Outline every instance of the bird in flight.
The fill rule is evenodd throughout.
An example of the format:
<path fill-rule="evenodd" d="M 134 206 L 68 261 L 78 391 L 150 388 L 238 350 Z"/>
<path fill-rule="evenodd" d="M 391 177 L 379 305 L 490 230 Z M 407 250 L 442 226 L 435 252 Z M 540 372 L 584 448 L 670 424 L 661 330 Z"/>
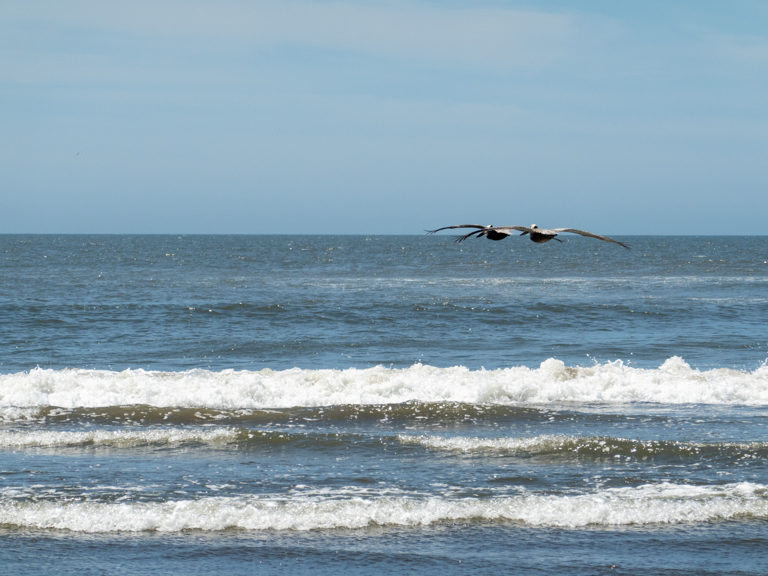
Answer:
<path fill-rule="evenodd" d="M 431 234 L 444 230 L 462 228 L 472 228 L 477 229 L 456 238 L 456 242 L 461 242 L 471 237 L 485 237 L 491 240 L 499 241 L 511 235 L 512 231 L 520 231 L 522 236 L 528 235 L 531 240 L 536 243 L 544 243 L 553 239 L 562 242 L 557 236 L 562 233 L 571 233 L 593 238 L 604 241 L 617 244 L 625 248 L 629 249 L 628 245 L 608 237 L 599 235 L 583 230 L 572 228 L 565 228 L 543 229 L 534 224 L 529 227 L 525 226 L 502 226 L 467 224 L 442 227 L 426 231 Z"/>

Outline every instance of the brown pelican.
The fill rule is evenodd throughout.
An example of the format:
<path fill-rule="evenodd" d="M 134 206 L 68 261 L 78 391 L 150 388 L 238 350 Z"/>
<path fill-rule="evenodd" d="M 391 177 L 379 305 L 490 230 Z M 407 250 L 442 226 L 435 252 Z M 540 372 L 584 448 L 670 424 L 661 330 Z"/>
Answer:
<path fill-rule="evenodd" d="M 565 228 L 543 229 L 534 224 L 529 227 L 523 226 L 501 226 L 467 224 L 461 225 L 448 226 L 428 231 L 431 234 L 447 229 L 466 228 L 474 228 L 478 229 L 458 237 L 456 241 L 461 242 L 471 237 L 475 237 L 479 238 L 484 236 L 491 240 L 501 240 L 511 235 L 511 231 L 521 231 L 521 236 L 528 235 L 533 242 L 538 243 L 544 243 L 553 239 L 562 242 L 557 236 L 561 233 L 572 233 L 600 240 L 617 244 L 628 249 L 630 247 L 623 243 L 608 237 L 599 235 L 586 231 L 573 228 Z"/>

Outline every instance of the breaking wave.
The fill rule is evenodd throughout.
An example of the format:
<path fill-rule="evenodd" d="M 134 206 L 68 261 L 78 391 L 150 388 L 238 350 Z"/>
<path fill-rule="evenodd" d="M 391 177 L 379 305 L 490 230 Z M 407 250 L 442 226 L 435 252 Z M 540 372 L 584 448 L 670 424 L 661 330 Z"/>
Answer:
<path fill-rule="evenodd" d="M 547 359 L 537 369 L 523 366 L 491 370 L 471 370 L 464 367 L 441 368 L 418 364 L 402 370 L 378 366 L 366 369 L 302 369 L 245 371 L 227 370 L 219 371 L 195 370 L 176 372 L 147 371 L 142 369 L 119 371 L 68 369 L 35 369 L 28 372 L 0 375 L 0 419 L 11 420 L 27 417 L 35 408 L 58 407 L 70 410 L 87 407 L 138 405 L 226 410 L 353 405 L 394 404 L 408 402 L 450 402 L 474 404 L 541 405 L 564 403 L 645 403 L 684 404 L 768 405 L 768 364 L 751 371 L 728 369 L 697 370 L 678 357 L 672 357 L 655 369 L 635 368 L 620 361 L 586 366 L 571 367 L 556 359 Z"/>
<path fill-rule="evenodd" d="M 609 489 L 579 494 L 545 494 L 523 493 L 511 496 L 484 498 L 451 498 L 435 496 L 345 494 L 298 494 L 280 497 L 269 496 L 205 497 L 199 499 L 158 502 L 115 502 L 56 500 L 35 501 L 12 494 L 0 494 L 0 522 L 6 527 L 52 529 L 94 533 L 159 531 L 158 532 L 245 530 L 257 531 L 359 529 L 379 526 L 420 527 L 445 523 L 466 522 L 518 523 L 533 526 L 575 528 L 589 527 L 600 528 L 768 519 L 768 487 L 751 483 L 738 483 L 715 486 L 698 486 L 662 483 Z"/>
<path fill-rule="evenodd" d="M 451 437 L 428 435 L 401 435 L 397 438 L 404 444 L 420 445 L 432 450 L 454 452 L 469 455 L 529 456 L 544 455 L 560 455 L 594 457 L 623 457 L 636 459 L 662 457 L 703 457 L 712 458 L 721 457 L 733 460 L 748 458 L 768 457 L 768 442 L 735 442 L 713 443 L 688 442 L 669 440 L 642 440 L 626 438 L 602 437 L 580 437 L 561 435 L 543 435 L 528 437 L 482 438 L 461 436 Z"/>
<path fill-rule="evenodd" d="M 237 441 L 241 434 L 235 429 L 222 428 L 203 430 L 190 430 L 174 428 L 163 428 L 161 429 L 127 430 L 126 429 L 77 431 L 50 431 L 46 430 L 26 431 L 10 431 L 0 430 L 0 449 L 51 448 L 86 447 L 104 447 L 129 448 L 143 446 L 158 446 L 192 444 L 217 444 Z"/>
<path fill-rule="evenodd" d="M 526 457 L 545 456 L 594 459 L 609 458 L 635 459 L 692 458 L 724 459 L 733 462 L 747 459 L 768 458 L 768 442 L 688 442 L 672 440 L 646 440 L 610 437 L 583 437 L 559 435 L 490 438 L 459 436 L 450 437 L 427 434 L 370 435 L 344 432 L 292 432 L 284 430 L 261 430 L 231 427 L 182 428 L 176 427 L 157 427 L 141 428 L 127 428 L 76 430 L 0 430 L 0 450 L 91 448 L 124 449 L 147 447 L 207 446 L 226 449 L 257 450 L 287 446 L 310 449 L 371 446 L 376 447 L 400 445 L 417 446 L 434 451 L 481 457 Z"/>

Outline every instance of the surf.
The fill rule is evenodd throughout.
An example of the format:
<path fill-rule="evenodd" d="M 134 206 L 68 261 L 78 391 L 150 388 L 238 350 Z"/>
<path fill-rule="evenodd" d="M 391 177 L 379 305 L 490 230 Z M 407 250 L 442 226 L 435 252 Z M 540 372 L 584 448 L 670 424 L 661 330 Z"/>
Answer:
<path fill-rule="evenodd" d="M 580 494 L 566 493 L 545 494 L 525 492 L 510 496 L 456 498 L 403 493 L 381 494 L 364 490 L 296 491 L 291 496 L 279 495 L 220 497 L 214 496 L 161 502 L 151 501 L 126 502 L 78 500 L 48 494 L 45 499 L 30 498 L 27 494 L 0 492 L 0 517 L 5 527 L 65 530 L 84 533 L 218 531 L 231 530 L 264 531 L 356 530 L 378 527 L 424 527 L 452 523 L 520 524 L 535 527 L 613 529 L 620 527 L 691 524 L 744 520 L 763 521 L 768 519 L 768 487 L 761 484 L 743 482 L 709 486 L 662 483 L 616 488 L 608 488 Z"/>
<path fill-rule="evenodd" d="M 75 369 L 35 369 L 25 372 L 0 375 L 0 418 L 7 420 L 29 417 L 30 410 L 56 407 L 67 410 L 114 406 L 142 406 L 221 410 L 250 410 L 349 405 L 389 405 L 409 402 L 490 405 L 542 406 L 567 403 L 605 403 L 708 404 L 768 406 L 768 364 L 751 371 L 723 368 L 704 370 L 694 369 L 681 358 L 673 356 L 656 369 L 636 368 L 621 361 L 599 363 L 589 366 L 568 366 L 562 361 L 550 358 L 536 367 L 519 366 L 489 370 L 471 370 L 462 366 L 440 367 L 418 364 L 405 368 L 374 367 L 341 369 L 231 370 L 212 371 L 199 369 L 171 372 L 130 369 L 119 371 Z"/>

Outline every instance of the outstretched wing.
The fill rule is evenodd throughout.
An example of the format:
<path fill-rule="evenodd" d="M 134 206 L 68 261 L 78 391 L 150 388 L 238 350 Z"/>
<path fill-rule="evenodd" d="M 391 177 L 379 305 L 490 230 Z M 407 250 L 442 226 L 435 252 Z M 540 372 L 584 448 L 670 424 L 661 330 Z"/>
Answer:
<path fill-rule="evenodd" d="M 477 229 L 465 235 L 455 238 L 455 242 L 461 242 L 467 238 L 475 235 L 479 235 L 483 234 L 486 230 L 492 227 L 487 225 L 467 224 L 461 225 L 455 225 L 443 227 L 437 229 L 431 230 L 427 230 L 427 233 L 432 234 L 444 230 L 462 228 L 472 228 Z"/>
<path fill-rule="evenodd" d="M 482 229 L 473 231 L 467 234 L 460 236 L 456 237 L 455 242 L 460 243 L 467 239 L 471 237 L 479 237 L 487 233 L 487 230 L 492 229 L 489 227 L 483 227 Z"/>
<path fill-rule="evenodd" d="M 425 231 L 430 234 L 433 234 L 440 231 L 449 229 L 464 228 L 470 228 L 483 229 L 491 227 L 486 225 L 466 224 L 461 225 L 455 225 L 443 227 L 437 229 Z"/>
<path fill-rule="evenodd" d="M 619 241 L 613 239 L 609 237 L 605 236 L 598 235 L 587 231 L 571 228 L 557 228 L 552 231 L 559 233 L 563 232 L 570 233 L 578 234 L 584 236 L 589 237 L 608 242 L 615 243 L 627 249 L 630 249 L 629 246 Z"/>
<path fill-rule="evenodd" d="M 500 232 L 504 232 L 508 234 L 511 230 L 525 231 L 529 232 L 533 229 L 523 226 L 487 226 L 480 230 L 474 231 L 457 238 L 455 242 L 461 242 L 473 236 L 478 237 L 483 235 L 487 235 L 489 231 Z"/>

